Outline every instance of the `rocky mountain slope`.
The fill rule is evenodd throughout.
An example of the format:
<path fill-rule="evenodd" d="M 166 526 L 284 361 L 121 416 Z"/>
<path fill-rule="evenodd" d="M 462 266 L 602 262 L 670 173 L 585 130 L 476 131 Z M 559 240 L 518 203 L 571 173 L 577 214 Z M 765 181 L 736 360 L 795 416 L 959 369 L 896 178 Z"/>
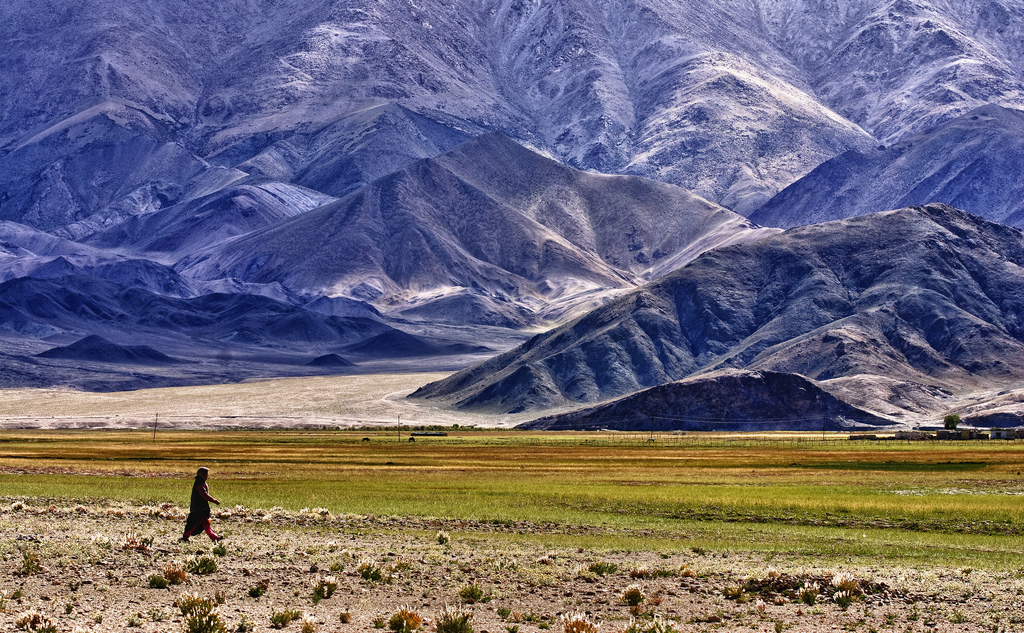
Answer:
<path fill-rule="evenodd" d="M 454 0 L 288 0 L 32 2 L 13 0 L 0 6 L 5 33 L 0 80 L 0 298 L 0 350 L 31 374 L 36 352 L 95 334 L 127 346 L 151 301 L 176 317 L 144 331 L 175 359 L 229 343 L 234 356 L 260 357 L 268 348 L 302 362 L 372 340 L 337 337 L 327 319 L 359 318 L 424 339 L 406 349 L 505 349 L 522 339 L 521 328 L 568 319 L 683 265 L 707 249 L 746 242 L 765 233 L 744 218 L 828 159 L 872 164 L 841 184 L 865 192 L 851 203 L 857 214 L 885 200 L 864 181 L 882 174 L 893 205 L 931 194 L 1000 221 L 1014 222 L 1020 191 L 1002 174 L 1018 163 L 1015 109 L 1024 107 L 1024 0 L 864 0 L 727 2 Z M 191 325 L 195 306 L 205 301 L 260 305 L 264 298 L 286 307 L 263 311 L 230 335 L 217 329 L 209 340 Z M 762 217 L 784 226 L 805 222 L 837 196 L 806 192 L 821 178 L 814 174 Z M 278 328 L 275 313 L 294 310 L 316 343 Z M 61 310 L 31 310 L 21 291 Z M 986 106 L 978 120 L 955 117 Z M 917 177 L 900 176 L 902 167 L 928 172 Z M 984 188 L 965 184 L 985 176 Z"/>
<path fill-rule="evenodd" d="M 753 221 L 769 226 L 788 227 L 834 220 L 884 210 L 924 204 L 940 200 L 993 221 L 1024 229 L 1024 185 L 1019 176 L 1024 170 L 1024 112 L 988 104 L 925 133 L 910 136 L 890 147 L 866 150 L 852 150 L 826 162 L 775 196 L 750 216 Z"/>
<path fill-rule="evenodd" d="M 256 283 L 279 283 L 296 293 L 350 296 L 383 305 L 419 308 L 439 300 L 447 302 L 468 288 L 502 314 L 505 323 L 535 323 L 577 303 L 588 294 L 632 288 L 645 279 L 678 267 L 707 249 L 726 244 L 750 241 L 776 231 L 752 226 L 743 218 L 677 187 L 635 177 L 607 176 L 580 172 L 528 151 L 500 134 L 480 136 L 435 159 L 422 160 L 330 204 L 246 236 L 194 252 L 175 267 L 182 275 L 199 280 L 231 279 Z M 470 322 L 473 318 L 456 305 L 451 315 L 435 308 L 433 318 Z"/>
<path fill-rule="evenodd" d="M 902 382 L 905 390 L 921 392 L 934 387 L 952 391 L 1019 382 L 1024 374 L 1024 237 L 1021 232 L 942 205 L 930 205 L 794 229 L 753 243 L 710 251 L 674 273 L 563 326 L 537 336 L 516 349 L 421 389 L 413 396 L 433 398 L 459 406 L 502 411 L 518 411 L 600 401 L 717 369 L 732 368 L 795 373 L 823 383 L 861 375 Z M 844 387 L 867 402 L 873 385 L 869 379 L 858 386 L 847 382 Z M 915 408 L 910 398 L 889 404 Z"/>
<path fill-rule="evenodd" d="M 484 131 L 501 131 L 578 168 L 653 176 L 746 214 L 815 166 L 847 150 L 890 144 L 986 103 L 1021 107 L 1024 5 L 1020 0 L 896 0 L 880 3 L 866 0 L 667 3 L 638 1 L 527 3 L 520 0 L 387 1 L 226 2 L 90 0 L 72 5 L 14 0 L 0 9 L 9 37 L 0 58 L 6 68 L 0 88 L 0 217 L 51 231 L 94 216 L 137 214 L 190 200 L 232 178 L 235 170 L 302 185 L 338 197 L 421 158 L 435 156 Z"/>
<path fill-rule="evenodd" d="M 631 431 L 768 431 L 779 430 L 802 431 L 853 431 L 888 426 L 891 420 L 851 405 L 824 390 L 812 381 L 796 374 L 765 371 L 749 372 L 733 370 L 721 370 L 650 388 L 605 404 L 556 415 L 542 417 L 518 426 L 524 429 L 563 430 L 592 430 L 609 429 Z"/>

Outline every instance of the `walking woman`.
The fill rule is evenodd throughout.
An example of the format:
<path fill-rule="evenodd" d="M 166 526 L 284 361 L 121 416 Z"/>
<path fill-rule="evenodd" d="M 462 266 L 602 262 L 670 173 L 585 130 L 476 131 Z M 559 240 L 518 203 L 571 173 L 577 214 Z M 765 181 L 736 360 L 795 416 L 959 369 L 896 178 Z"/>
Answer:
<path fill-rule="evenodd" d="M 212 502 L 220 506 L 220 501 L 210 495 L 207 482 L 209 471 L 207 467 L 199 467 L 192 489 L 189 512 L 181 541 L 188 542 L 190 537 L 204 531 L 215 542 L 224 538 L 217 535 L 212 529 L 210 521 L 211 511 L 209 503 Z"/>

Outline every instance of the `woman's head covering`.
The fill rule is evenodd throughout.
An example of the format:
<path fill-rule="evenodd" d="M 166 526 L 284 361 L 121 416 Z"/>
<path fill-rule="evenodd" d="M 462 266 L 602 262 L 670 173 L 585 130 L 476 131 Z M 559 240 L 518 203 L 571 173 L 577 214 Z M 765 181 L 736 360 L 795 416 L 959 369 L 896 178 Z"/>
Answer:
<path fill-rule="evenodd" d="M 208 475 L 209 469 L 206 467 L 200 467 L 197 472 L 196 477 L 197 478 L 206 478 Z"/>

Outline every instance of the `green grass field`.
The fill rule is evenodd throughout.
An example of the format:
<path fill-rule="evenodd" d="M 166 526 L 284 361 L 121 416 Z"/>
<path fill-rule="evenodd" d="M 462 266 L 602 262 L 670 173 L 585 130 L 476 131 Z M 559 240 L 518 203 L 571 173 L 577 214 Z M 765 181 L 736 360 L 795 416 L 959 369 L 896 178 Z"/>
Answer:
<path fill-rule="evenodd" d="M 808 556 L 875 558 L 946 565 L 1019 566 L 1022 552 L 1024 445 L 1008 443 L 877 443 L 814 440 L 814 436 L 771 436 L 729 441 L 723 436 L 658 436 L 650 443 L 645 436 L 572 433 L 525 433 L 493 430 L 456 433 L 444 438 L 398 439 L 396 433 L 276 431 L 228 432 L 159 432 L 154 442 L 150 432 L 0 431 L 0 485 L 9 499 L 26 498 L 35 503 L 75 500 L 105 503 L 187 503 L 190 478 L 200 464 L 211 468 L 211 490 L 227 504 L 251 507 L 326 507 L 333 513 L 431 517 L 503 524 L 515 521 L 585 527 L 569 538 L 549 529 L 537 539 L 610 539 L 620 547 L 698 547 Z"/>

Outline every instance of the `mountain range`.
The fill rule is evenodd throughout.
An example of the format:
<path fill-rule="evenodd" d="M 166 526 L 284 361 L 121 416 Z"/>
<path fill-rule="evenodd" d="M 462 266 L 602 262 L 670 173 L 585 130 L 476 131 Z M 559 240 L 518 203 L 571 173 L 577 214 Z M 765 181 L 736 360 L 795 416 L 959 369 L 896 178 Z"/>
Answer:
<path fill-rule="evenodd" d="M 762 0 L 731 2 L 453 0 L 223 0 L 33 2 L 14 0 L 0 7 L 5 33 L 0 94 L 0 383 L 106 389 L 390 367 L 458 367 L 519 345 L 536 331 L 568 322 L 591 323 L 620 297 L 654 296 L 645 288 L 715 256 L 778 240 L 779 230 L 938 201 L 1005 225 L 1024 227 L 1019 179 L 1024 98 L 1024 0 Z M 517 396 L 519 388 L 549 379 L 540 372 L 474 403 L 510 409 L 585 403 L 723 366 L 775 372 L 727 360 L 715 365 L 703 352 L 669 350 L 662 364 L 608 379 L 580 376 L 577 387 Z M 889 384 L 878 399 L 928 408 L 940 389 L 965 383 L 939 362 L 908 377 L 925 391 Z M 131 358 L 141 339 L 153 352 L 185 362 L 123 363 L 100 359 Z M 672 348 L 675 329 L 649 335 L 654 347 Z M 853 221 L 829 230 L 855 232 L 864 227 Z M 860 374 L 840 370 L 849 391 Z M 794 333 L 808 317 L 791 310 Z M 984 384 L 994 380 L 986 371 L 968 370 Z M 709 287 L 730 297 L 732 289 L 712 280 Z"/>
<path fill-rule="evenodd" d="M 944 205 L 929 205 L 797 228 L 751 243 L 712 250 L 676 271 L 571 322 L 536 336 L 516 349 L 419 389 L 412 397 L 433 398 L 459 407 L 511 412 L 594 403 L 721 369 L 780 372 L 809 378 L 848 403 L 896 421 L 947 407 L 949 396 L 978 389 L 1017 387 L 1024 376 L 1024 237 L 1019 230 L 990 222 Z M 759 419 L 767 407 L 737 408 L 738 418 Z"/>

